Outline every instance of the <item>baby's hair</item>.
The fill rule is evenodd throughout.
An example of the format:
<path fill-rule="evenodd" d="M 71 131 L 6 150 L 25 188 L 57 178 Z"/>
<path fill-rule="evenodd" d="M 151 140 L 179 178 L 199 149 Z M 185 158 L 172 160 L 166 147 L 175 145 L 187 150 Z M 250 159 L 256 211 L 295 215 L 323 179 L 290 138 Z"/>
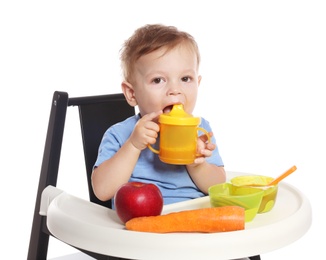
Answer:
<path fill-rule="evenodd" d="M 198 47 L 196 42 L 194 38 L 189 34 L 183 31 L 179 31 L 176 27 L 172 26 L 166 26 L 159 24 L 154 24 L 150 25 L 146 25 L 137 29 L 131 37 L 127 40 L 124 43 L 121 50 L 121 66 L 123 74 L 124 80 L 131 82 L 135 62 L 142 56 L 150 53 L 159 49 L 163 47 L 168 51 L 181 44 L 184 44 L 191 48 L 195 53 L 197 57 L 197 64 L 199 67 L 200 59 L 200 55 Z"/>

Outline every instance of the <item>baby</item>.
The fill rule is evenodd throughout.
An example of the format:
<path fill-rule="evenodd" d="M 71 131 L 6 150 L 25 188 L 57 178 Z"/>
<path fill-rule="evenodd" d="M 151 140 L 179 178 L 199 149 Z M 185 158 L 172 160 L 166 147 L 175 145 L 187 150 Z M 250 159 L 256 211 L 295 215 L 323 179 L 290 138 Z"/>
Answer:
<path fill-rule="evenodd" d="M 92 183 L 95 194 L 99 199 L 104 201 L 112 199 L 115 193 L 122 184 L 133 181 L 157 184 L 162 193 L 165 204 L 173 203 L 200 197 L 207 195 L 209 186 L 226 181 L 226 176 L 222 160 L 211 128 L 208 121 L 202 118 L 200 126 L 208 131 L 211 137 L 211 142 L 207 142 L 207 135 L 198 136 L 197 153 L 201 154 L 190 164 L 184 165 L 175 165 L 163 163 L 158 156 L 148 149 L 148 145 L 159 143 L 159 130 L 158 117 L 163 113 L 168 113 L 174 104 L 182 104 L 187 114 L 192 114 L 196 104 L 198 90 L 201 80 L 199 73 L 200 55 L 196 41 L 190 34 L 180 31 L 175 27 L 156 24 L 147 25 L 136 30 L 132 36 L 124 43 L 121 54 L 122 69 L 124 78 L 121 87 L 129 106 L 138 107 L 139 113 L 109 128 L 104 135 L 99 148 L 98 157 L 92 175 Z"/>

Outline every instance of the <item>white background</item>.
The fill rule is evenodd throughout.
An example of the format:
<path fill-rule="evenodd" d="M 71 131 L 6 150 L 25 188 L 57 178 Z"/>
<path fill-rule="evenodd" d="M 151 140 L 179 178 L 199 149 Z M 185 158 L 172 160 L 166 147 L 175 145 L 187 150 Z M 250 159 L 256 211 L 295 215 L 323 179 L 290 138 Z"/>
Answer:
<path fill-rule="evenodd" d="M 148 23 L 162 23 L 175 26 L 194 35 L 198 42 L 202 56 L 201 73 L 203 77 L 195 115 L 207 118 L 211 123 L 227 170 L 255 173 L 276 176 L 295 164 L 299 169 L 286 180 L 301 190 L 310 200 L 313 211 L 313 224 L 304 237 L 287 247 L 262 255 L 262 260 L 283 259 L 311 259 L 315 257 L 323 258 L 325 227 L 324 192 L 325 188 L 321 179 L 325 179 L 326 133 L 325 121 L 326 105 L 325 99 L 326 73 L 326 10 L 324 1 L 276 1 L 132 1 L 0 1 L 0 29 L 1 143 L 1 234 L 2 238 L 1 255 L 8 255 L 10 259 L 26 259 L 37 188 L 52 97 L 54 90 L 67 91 L 71 97 L 120 92 L 120 76 L 119 51 L 122 43 L 138 27 Z M 77 112 L 72 108 L 68 115 L 63 147 L 58 186 L 68 192 L 86 198 L 85 174 Z M 50 240 L 49 258 L 75 252 L 57 242 Z"/>

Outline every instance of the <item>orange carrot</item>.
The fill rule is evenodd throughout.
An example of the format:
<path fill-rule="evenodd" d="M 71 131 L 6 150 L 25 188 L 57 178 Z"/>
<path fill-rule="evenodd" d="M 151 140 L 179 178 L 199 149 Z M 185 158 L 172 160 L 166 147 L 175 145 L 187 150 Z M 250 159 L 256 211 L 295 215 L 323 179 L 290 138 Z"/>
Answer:
<path fill-rule="evenodd" d="M 245 213 L 244 208 L 237 206 L 225 206 L 221 207 L 205 208 L 175 212 L 164 215 L 134 218 L 125 223 L 126 229 L 135 231 L 161 233 L 182 232 L 199 232 L 208 233 L 241 230 L 245 229 Z"/>

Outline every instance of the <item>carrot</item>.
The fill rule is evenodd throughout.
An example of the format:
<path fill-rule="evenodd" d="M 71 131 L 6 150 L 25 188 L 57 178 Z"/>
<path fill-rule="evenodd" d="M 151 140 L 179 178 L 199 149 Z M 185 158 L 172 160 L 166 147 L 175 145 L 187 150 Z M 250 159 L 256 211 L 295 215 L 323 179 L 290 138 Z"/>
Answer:
<path fill-rule="evenodd" d="M 205 208 L 175 212 L 163 215 L 133 218 L 125 224 L 127 230 L 146 232 L 162 233 L 181 232 L 200 232 L 207 233 L 231 231 L 242 230 L 245 228 L 245 213 L 244 208 L 237 206 L 225 206 L 221 207 Z"/>

